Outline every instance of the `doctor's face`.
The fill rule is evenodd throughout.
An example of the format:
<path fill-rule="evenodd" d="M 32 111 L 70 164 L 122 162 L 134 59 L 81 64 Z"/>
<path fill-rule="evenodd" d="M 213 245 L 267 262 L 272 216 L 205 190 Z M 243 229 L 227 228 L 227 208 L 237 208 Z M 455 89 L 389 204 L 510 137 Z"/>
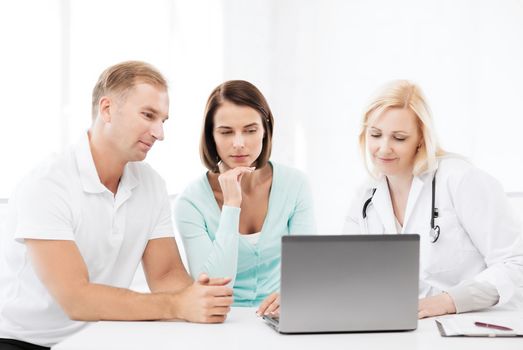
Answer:
<path fill-rule="evenodd" d="M 240 166 L 252 166 L 256 161 L 262 152 L 263 144 L 264 130 L 260 114 L 254 109 L 250 107 L 237 105 L 226 100 L 217 110 L 214 116 L 214 126 L 213 135 L 218 155 L 228 170 Z"/>
<path fill-rule="evenodd" d="M 403 108 L 389 108 L 380 115 L 371 116 L 367 122 L 366 137 L 366 148 L 377 171 L 387 176 L 412 176 L 416 153 L 421 141 L 421 134 L 418 125 L 418 118 L 412 110 Z"/>

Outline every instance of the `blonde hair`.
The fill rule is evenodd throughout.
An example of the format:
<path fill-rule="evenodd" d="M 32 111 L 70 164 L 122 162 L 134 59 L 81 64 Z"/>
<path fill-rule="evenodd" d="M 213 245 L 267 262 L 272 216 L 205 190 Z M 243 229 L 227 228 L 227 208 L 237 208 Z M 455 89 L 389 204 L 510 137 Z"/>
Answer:
<path fill-rule="evenodd" d="M 166 91 L 168 87 L 166 80 L 163 76 L 156 68 L 149 64 L 141 61 L 125 61 L 107 68 L 100 76 L 92 92 L 92 119 L 96 119 L 98 112 L 98 105 L 101 97 L 105 96 L 110 93 L 114 93 L 121 94 L 121 98 L 125 97 L 125 93 L 134 87 L 137 83 L 146 83 L 154 86 L 164 88 Z"/>
<path fill-rule="evenodd" d="M 418 128 L 421 134 L 421 142 L 414 160 L 413 175 L 419 175 L 423 173 L 435 170 L 437 167 L 437 157 L 445 155 L 445 151 L 441 149 L 437 141 L 431 113 L 425 97 L 422 92 L 420 87 L 410 81 L 404 80 L 395 80 L 386 84 L 374 95 L 364 113 L 359 136 L 360 149 L 367 169 L 372 176 L 377 177 L 380 175 L 376 170 L 370 167 L 369 156 L 366 149 L 366 136 L 367 126 L 369 118 L 382 115 L 387 110 L 391 108 L 400 108 L 409 109 L 416 115 Z"/>

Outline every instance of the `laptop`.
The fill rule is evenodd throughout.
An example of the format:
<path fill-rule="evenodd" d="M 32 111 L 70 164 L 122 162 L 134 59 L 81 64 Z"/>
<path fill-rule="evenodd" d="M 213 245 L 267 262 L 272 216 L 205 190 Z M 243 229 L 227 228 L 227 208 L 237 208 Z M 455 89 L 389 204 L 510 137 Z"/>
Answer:
<path fill-rule="evenodd" d="M 280 317 L 263 316 L 267 323 L 277 331 L 284 334 L 301 333 L 358 332 L 402 331 L 416 329 L 418 320 L 419 246 L 419 234 L 388 234 L 382 235 L 291 236 L 282 236 L 280 303 Z"/>

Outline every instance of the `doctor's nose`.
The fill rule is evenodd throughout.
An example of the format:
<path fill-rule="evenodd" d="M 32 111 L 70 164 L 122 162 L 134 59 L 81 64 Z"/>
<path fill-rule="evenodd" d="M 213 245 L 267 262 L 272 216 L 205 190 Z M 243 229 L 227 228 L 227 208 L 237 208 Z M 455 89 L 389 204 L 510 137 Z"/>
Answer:
<path fill-rule="evenodd" d="M 387 153 L 391 151 L 392 149 L 391 145 L 391 141 L 389 138 L 385 137 L 383 137 L 379 142 L 378 146 L 380 151 L 384 153 Z"/>

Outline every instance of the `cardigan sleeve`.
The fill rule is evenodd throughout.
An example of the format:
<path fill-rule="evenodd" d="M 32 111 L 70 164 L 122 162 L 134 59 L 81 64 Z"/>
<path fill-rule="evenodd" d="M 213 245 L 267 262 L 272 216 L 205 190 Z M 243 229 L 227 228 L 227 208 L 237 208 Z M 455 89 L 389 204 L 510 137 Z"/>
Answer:
<path fill-rule="evenodd" d="M 213 238 L 209 232 L 203 215 L 190 199 L 183 195 L 176 201 L 174 210 L 176 226 L 183 240 L 191 275 L 196 279 L 201 273 L 205 272 L 211 277 L 227 277 L 232 278 L 231 286 L 233 285 L 237 270 L 239 235 L 239 226 L 240 208 L 223 206 L 221 213 L 218 229 Z"/>
<path fill-rule="evenodd" d="M 312 193 L 309 184 L 304 175 L 303 175 L 301 183 L 297 191 L 296 202 L 295 207 L 288 221 L 289 234 L 294 235 L 305 235 L 316 234 L 317 231 L 314 213 Z"/>

